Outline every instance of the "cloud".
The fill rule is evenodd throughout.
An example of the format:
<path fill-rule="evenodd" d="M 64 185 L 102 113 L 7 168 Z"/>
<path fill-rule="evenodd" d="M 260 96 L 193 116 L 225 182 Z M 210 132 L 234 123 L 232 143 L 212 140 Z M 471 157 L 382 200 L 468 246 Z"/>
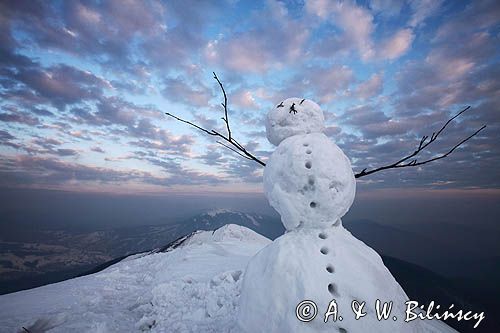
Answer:
<path fill-rule="evenodd" d="M 371 9 L 378 14 L 391 17 L 400 14 L 404 4 L 404 2 L 400 0 L 370 0 L 369 3 Z"/>
<path fill-rule="evenodd" d="M 388 121 L 390 119 L 382 111 L 376 110 L 379 109 L 375 106 L 367 105 L 362 105 L 346 110 L 341 118 L 342 118 L 344 123 L 357 126 L 361 126 Z"/>
<path fill-rule="evenodd" d="M 422 24 L 425 20 L 431 16 L 436 14 L 439 10 L 444 0 L 410 0 L 409 3 L 413 11 L 411 18 L 408 24 L 412 27 L 416 27 Z"/>
<path fill-rule="evenodd" d="M 363 99 L 368 99 L 378 95 L 382 92 L 383 88 L 383 81 L 382 74 L 373 74 L 369 79 L 363 82 L 357 86 L 354 90 L 353 97 Z"/>
<path fill-rule="evenodd" d="M 95 146 L 91 148 L 91 152 L 92 151 L 100 153 L 104 153 L 102 154 L 106 153 L 105 150 L 104 151 L 101 147 L 97 146 Z"/>
<path fill-rule="evenodd" d="M 309 13 L 334 26 L 341 30 L 341 35 L 335 32 L 326 36 L 321 40 L 316 42 L 315 49 L 321 55 L 325 57 L 330 57 L 334 55 L 348 54 L 352 51 L 357 51 L 361 59 L 365 61 L 382 60 L 388 59 L 391 60 L 396 59 L 405 54 L 409 49 L 414 39 L 414 34 L 412 29 L 406 28 L 401 29 L 386 39 L 379 41 L 375 41 L 376 26 L 374 15 L 369 9 L 359 5 L 352 1 L 308 0 L 305 7 Z M 392 5 L 392 1 L 372 1 L 370 4 L 376 13 Z M 396 12 L 401 11 L 401 2 L 396 6 L 390 7 Z M 383 11 L 389 16 L 394 15 L 394 12 Z"/>
<path fill-rule="evenodd" d="M 410 48 L 415 36 L 411 29 L 401 29 L 392 36 L 386 40 L 382 42 L 377 54 L 379 58 L 392 60 L 400 57 L 406 53 Z"/>
<path fill-rule="evenodd" d="M 302 79 L 302 83 L 313 90 L 321 103 L 327 103 L 340 96 L 346 94 L 348 86 L 354 82 L 354 73 L 348 66 L 332 66 L 328 68 L 315 67 L 306 69 L 303 77 L 296 77 L 292 84 L 297 84 L 301 78 Z"/>
<path fill-rule="evenodd" d="M 99 56 L 98 60 L 111 66 L 119 66 L 123 69 L 128 69 L 133 60 L 129 57 L 131 45 L 129 41 L 138 36 L 149 36 L 162 31 L 164 8 L 160 2 L 120 1 L 108 1 L 100 3 L 77 1 L 65 2 L 60 6 L 55 5 L 45 12 L 45 17 L 37 16 L 24 19 L 25 29 L 31 32 L 35 39 L 36 43 L 43 47 L 57 48 L 70 53 L 76 53 L 91 57 Z M 49 25 L 45 20 L 46 18 L 52 18 Z"/>
<path fill-rule="evenodd" d="M 492 36 L 486 32 L 474 32 L 467 35 L 461 34 L 459 43 L 453 47 L 448 43 L 459 36 L 450 36 L 448 42 L 435 42 L 423 61 L 409 61 L 395 77 L 399 87 L 396 105 L 398 112 L 415 112 L 422 109 L 430 108 L 437 109 L 445 108 L 455 105 L 462 105 L 469 104 L 478 99 L 491 97 L 494 93 L 496 69 L 486 68 L 483 64 L 488 63 L 494 56 L 495 52 L 492 46 Z"/>
<path fill-rule="evenodd" d="M 373 16 L 370 11 L 366 8 L 359 6 L 354 1 L 346 1 L 312 0 L 308 0 L 305 6 L 306 10 L 311 14 L 315 15 L 322 20 L 326 20 L 343 30 L 343 35 L 336 40 L 336 45 L 341 45 L 337 49 L 350 48 L 357 50 L 362 60 L 368 60 L 374 56 L 373 42 L 371 36 L 375 29 Z"/>
<path fill-rule="evenodd" d="M 0 140 L 2 140 L 2 142 L 7 141 L 9 141 L 15 139 L 15 137 L 11 135 L 8 131 L 0 130 Z"/>
<path fill-rule="evenodd" d="M 229 70 L 241 72 L 254 72 L 264 74 L 272 68 L 279 68 L 298 60 L 305 54 L 304 46 L 309 36 L 309 29 L 301 22 L 291 17 L 284 3 L 272 0 L 268 0 L 263 11 L 251 17 L 253 28 L 247 31 L 237 33 L 227 37 L 208 42 L 205 49 L 205 57 L 209 63 L 218 64 Z"/>
<path fill-rule="evenodd" d="M 69 149 L 67 148 L 63 149 L 61 148 L 56 150 L 57 155 L 62 156 L 74 156 L 79 154 L 79 152 L 77 150 L 73 149 Z"/>
<path fill-rule="evenodd" d="M 0 186 L 5 187 L 13 186 L 32 187 L 46 186 L 62 188 L 72 184 L 84 184 L 88 182 L 95 182 L 103 184 L 120 185 L 136 182 L 158 186 L 167 187 L 178 185 L 215 184 L 224 181 L 219 177 L 196 171 L 185 169 L 177 162 L 157 159 L 147 159 L 169 171 L 170 175 L 165 177 L 156 176 L 151 173 L 133 169 L 123 170 L 118 170 L 66 162 L 55 159 L 23 155 L 15 158 L 8 158 L 0 160 Z"/>
<path fill-rule="evenodd" d="M 155 150 L 160 151 L 163 153 L 175 156 L 182 157 L 182 156 L 189 157 L 194 140 L 191 136 L 185 135 L 178 137 L 171 136 L 167 133 L 163 133 L 162 138 L 159 140 L 154 141 L 142 139 L 141 140 L 128 142 L 132 145 L 138 147 L 145 148 L 149 150 Z"/>
<path fill-rule="evenodd" d="M 204 172 L 183 167 L 180 163 L 172 158 L 161 158 L 154 154 L 142 154 L 137 154 L 137 158 L 141 160 L 145 160 L 161 168 L 168 173 L 168 177 L 160 179 L 156 178 L 152 178 L 149 182 L 153 184 L 164 186 L 183 185 L 213 185 L 225 183 L 226 179 L 219 175 L 214 175 Z"/>
<path fill-rule="evenodd" d="M 255 109 L 259 106 L 256 103 L 256 99 L 250 90 L 240 90 L 231 94 L 231 102 L 238 107 L 248 109 Z"/>
<path fill-rule="evenodd" d="M 56 107 L 61 108 L 71 104 L 79 103 L 85 100 L 96 100 L 102 96 L 104 90 L 111 87 L 108 82 L 87 71 L 80 70 L 71 66 L 60 64 L 45 68 L 35 62 L 32 62 L 13 68 L 8 64 L 0 65 L 0 69 L 4 75 L 3 80 L 0 80 L 0 84 L 5 90 L 2 94 L 10 99 L 15 96 L 23 100 L 23 96 L 30 96 L 26 104 L 30 101 L 39 104 L 51 104 Z"/>
<path fill-rule="evenodd" d="M 37 184 L 63 185 L 64 183 L 74 181 L 89 181 L 108 182 L 132 179 L 144 176 L 138 172 L 130 171 L 127 173 L 114 170 L 87 166 L 64 162 L 51 158 L 28 156 L 25 155 L 14 158 L 7 158 L 0 163 L 1 186 L 26 185 L 33 186 Z"/>
<path fill-rule="evenodd" d="M 178 78 L 168 78 L 163 81 L 164 85 L 162 92 L 162 94 L 172 102 L 180 103 L 196 107 L 208 107 L 210 99 L 214 97 L 212 91 L 205 86 L 199 84 L 194 86 L 185 82 L 182 78 L 176 77 Z"/>
<path fill-rule="evenodd" d="M 15 149 L 19 149 L 20 147 L 21 146 L 13 142 L 16 138 L 7 131 L 4 130 L 0 130 L 0 145 L 7 146 Z"/>
<path fill-rule="evenodd" d="M 33 126 L 39 124 L 39 123 L 38 119 L 31 116 L 23 112 L 18 112 L 14 113 L 0 113 L 0 121 L 3 122 L 11 122 L 23 124 Z"/>
<path fill-rule="evenodd" d="M 458 41 L 462 36 L 476 33 L 477 31 L 486 30 L 493 28 L 498 24 L 498 18 L 500 14 L 500 2 L 493 0 L 485 0 L 483 1 L 475 1 L 468 4 L 463 11 L 454 14 L 453 17 L 442 24 L 438 29 L 434 39 L 435 42 L 446 42 L 447 40 Z"/>

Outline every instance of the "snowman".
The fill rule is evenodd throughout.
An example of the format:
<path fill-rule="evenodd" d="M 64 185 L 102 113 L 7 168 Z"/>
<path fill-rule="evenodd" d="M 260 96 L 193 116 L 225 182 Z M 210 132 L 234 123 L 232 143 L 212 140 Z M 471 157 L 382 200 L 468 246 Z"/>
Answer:
<path fill-rule="evenodd" d="M 311 100 L 290 97 L 268 112 L 266 123 L 267 139 L 278 147 L 271 156 L 264 170 L 264 192 L 272 207 L 278 211 L 287 232 L 255 255 L 249 262 L 243 279 L 237 323 L 239 332 L 255 333 L 360 332 L 429 332 L 417 321 L 405 322 L 406 294 L 385 266 L 377 253 L 354 236 L 342 226 L 341 217 L 347 213 L 355 197 L 355 179 L 349 160 L 339 147 L 324 134 L 324 116 L 320 107 Z M 316 307 L 310 306 L 306 315 L 318 311 L 314 319 L 306 318 L 298 319 L 298 314 L 301 310 L 299 303 L 305 300 L 313 301 Z M 376 313 L 377 300 L 382 311 L 384 303 L 392 304 L 390 315 L 387 319 L 378 320 Z M 366 314 L 356 320 L 352 306 L 354 301 L 355 308 Z M 328 311 L 335 313 L 325 318 Z"/>

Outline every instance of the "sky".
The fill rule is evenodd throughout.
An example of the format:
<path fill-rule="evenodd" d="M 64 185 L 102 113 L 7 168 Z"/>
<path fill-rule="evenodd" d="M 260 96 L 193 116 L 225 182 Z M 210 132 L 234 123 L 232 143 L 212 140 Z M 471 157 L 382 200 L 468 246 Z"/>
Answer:
<path fill-rule="evenodd" d="M 264 123 L 266 112 L 288 96 L 313 99 L 322 107 L 327 123 L 326 133 L 349 157 L 355 172 L 393 162 L 415 150 L 422 136 L 436 132 L 446 120 L 468 105 L 472 108 L 454 121 L 421 159 L 442 153 L 485 124 L 487 128 L 447 158 L 421 167 L 385 171 L 358 179 L 358 195 L 413 193 L 436 191 L 449 195 L 464 193 L 499 196 L 500 190 L 500 65 L 500 1 L 383 0 L 361 1 L 241 1 L 233 0 L 211 1 L 31 1 L 18 0 L 0 2 L 0 189 L 52 189 L 77 192 L 137 193 L 261 193 L 263 168 L 254 162 L 243 159 L 200 132 L 165 115 L 169 112 L 208 128 L 224 132 L 222 94 L 211 72 L 216 72 L 228 95 L 229 120 L 235 137 L 256 156 L 265 162 L 275 148 L 266 139 Z"/>

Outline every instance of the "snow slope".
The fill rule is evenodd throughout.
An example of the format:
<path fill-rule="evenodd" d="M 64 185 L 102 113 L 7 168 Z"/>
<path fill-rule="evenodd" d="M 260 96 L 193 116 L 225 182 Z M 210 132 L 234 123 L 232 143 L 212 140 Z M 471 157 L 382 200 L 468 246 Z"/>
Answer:
<path fill-rule="evenodd" d="M 0 296 L 0 332 L 19 332 L 23 326 L 27 328 L 39 320 L 38 324 L 51 332 L 126 332 L 147 330 L 151 327 L 151 332 L 223 332 L 228 331 L 234 320 L 238 297 L 241 275 L 249 258 L 271 241 L 246 228 L 234 225 L 228 225 L 213 232 L 207 231 L 196 233 L 184 244 L 169 252 L 140 256 L 129 258 L 98 273 L 38 288 Z"/>
<path fill-rule="evenodd" d="M 248 260 L 271 241 L 243 226 L 227 225 L 215 231 L 203 231 L 195 233 L 178 246 L 165 252 L 131 256 L 99 273 L 16 293 L 0 296 L 0 332 L 22 332 L 22 326 L 33 332 L 138 332 L 142 331 L 159 332 L 228 332 L 234 327 L 238 304 L 242 276 Z M 434 322 L 427 322 L 440 332 L 455 332 L 443 324 Z"/>

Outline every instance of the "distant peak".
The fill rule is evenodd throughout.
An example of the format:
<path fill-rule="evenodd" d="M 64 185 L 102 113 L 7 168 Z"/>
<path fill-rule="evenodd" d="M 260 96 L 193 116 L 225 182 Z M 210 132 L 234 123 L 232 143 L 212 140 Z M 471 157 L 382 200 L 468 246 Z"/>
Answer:
<path fill-rule="evenodd" d="M 238 213 L 227 209 L 221 208 L 217 208 L 219 209 L 213 209 L 206 212 L 202 214 L 205 215 L 207 215 L 211 217 L 214 217 L 220 214 L 234 213 Z"/>
<path fill-rule="evenodd" d="M 227 224 L 217 229 L 208 231 L 202 230 L 198 230 L 179 238 L 173 242 L 159 250 L 161 252 L 169 252 L 179 247 L 183 247 L 193 245 L 198 245 L 216 242 L 232 241 L 255 242 L 265 244 L 272 242 L 267 238 L 250 229 L 243 226 L 232 224 Z"/>
<path fill-rule="evenodd" d="M 246 227 L 238 225 L 232 224 L 227 224 L 218 229 L 213 232 L 213 240 L 216 241 L 229 240 L 252 241 L 258 241 L 266 243 L 270 242 L 270 240 L 254 231 Z"/>

